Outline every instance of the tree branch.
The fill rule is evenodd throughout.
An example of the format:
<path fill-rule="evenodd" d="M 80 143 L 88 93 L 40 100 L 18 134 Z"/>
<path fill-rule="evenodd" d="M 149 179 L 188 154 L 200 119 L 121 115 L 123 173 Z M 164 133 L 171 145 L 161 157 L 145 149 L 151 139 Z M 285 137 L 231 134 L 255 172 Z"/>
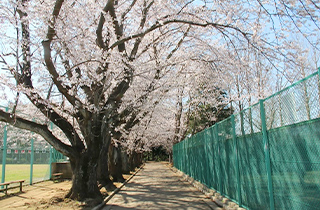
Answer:
<path fill-rule="evenodd" d="M 115 11 L 114 4 L 114 0 L 108 0 L 107 4 L 103 10 L 106 12 L 109 12 L 109 14 L 111 17 L 113 21 L 113 24 L 116 36 L 119 41 L 123 34 L 123 27 L 119 25 Z M 124 52 L 125 50 L 125 43 L 123 42 L 118 45 L 117 44 L 119 52 Z"/>
<path fill-rule="evenodd" d="M 97 45 L 104 50 L 108 50 L 109 38 L 107 37 L 105 41 L 103 41 L 102 30 L 103 32 L 103 27 L 105 22 L 105 18 L 103 13 L 101 12 L 99 21 L 98 26 L 96 32 L 97 37 L 96 42 L 97 40 Z"/>
<path fill-rule="evenodd" d="M 185 31 L 182 37 L 179 41 L 177 45 L 170 53 L 167 57 L 167 60 L 171 58 L 173 54 L 177 51 L 183 42 L 186 37 L 187 37 L 188 33 L 190 30 L 191 27 L 190 24 L 186 32 Z"/>
<path fill-rule="evenodd" d="M 56 33 L 54 28 L 55 26 L 55 21 L 57 18 L 60 12 L 64 0 L 56 0 L 56 2 L 52 15 L 52 21 L 49 23 L 48 28 L 47 35 L 47 39 L 43 41 L 42 42 L 44 53 L 44 58 L 46 65 L 47 68 L 52 77 L 52 79 L 54 83 L 57 87 L 59 91 L 59 93 L 60 91 L 73 106 L 77 103 L 75 102 L 82 103 L 74 97 L 69 94 L 68 92 L 71 88 L 65 85 L 65 88 L 62 84 L 60 80 L 59 82 L 59 75 L 53 63 L 51 55 L 51 43 Z"/>
<path fill-rule="evenodd" d="M 147 18 L 148 11 L 152 5 L 153 5 L 154 1 L 152 1 L 148 4 L 150 5 L 146 5 L 146 2 L 144 2 L 144 8 L 142 12 L 142 15 L 140 23 L 140 29 L 143 29 Z M 133 60 L 135 57 L 138 51 L 139 46 L 142 40 L 143 36 L 140 36 L 142 37 L 136 39 L 135 43 L 130 55 L 129 60 Z"/>
<path fill-rule="evenodd" d="M 47 118 L 61 129 L 68 139 L 72 146 L 74 146 L 80 151 L 85 148 L 85 147 L 78 134 L 74 131 L 74 127 L 68 122 L 68 120 L 61 116 L 49 106 L 47 104 L 41 97 L 40 95 L 33 91 L 28 92 L 30 93 L 25 93 L 29 100 L 44 114 Z"/>
<path fill-rule="evenodd" d="M 0 121 L 6 122 L 13 126 L 21 129 L 25 129 L 36 133 L 42 136 L 47 142 L 64 155 L 73 158 L 77 157 L 76 152 L 76 151 L 72 149 L 72 147 L 61 142 L 58 138 L 54 136 L 48 128 L 47 125 L 35 123 L 35 122 L 27 120 L 24 119 L 16 116 L 14 117 L 9 113 L 3 112 L 5 111 L 0 110 Z"/>
<path fill-rule="evenodd" d="M 244 32 L 238 28 L 231 25 L 220 24 L 216 23 L 208 22 L 203 23 L 195 22 L 187 20 L 174 19 L 170 19 L 172 20 L 169 20 L 158 22 L 153 25 L 149 28 L 143 32 L 138 33 L 127 37 L 125 37 L 112 44 L 110 47 L 110 49 L 112 49 L 118 46 L 123 44 L 128 41 L 137 38 L 142 37 L 151 32 L 166 25 L 172 24 L 175 23 L 179 23 L 186 24 L 194 26 L 202 27 L 206 27 L 210 26 L 220 30 L 227 28 L 232 29 L 238 32 L 244 36 L 247 40 L 249 40 L 248 35 L 249 34 Z"/>
<path fill-rule="evenodd" d="M 32 87 L 31 72 L 31 64 L 30 43 L 31 43 L 30 39 L 29 22 L 27 18 L 28 14 L 27 13 L 22 11 L 21 8 L 24 8 L 28 0 L 21 0 L 21 2 L 18 2 L 17 11 L 19 15 L 21 23 L 22 35 L 22 40 L 21 44 L 23 59 L 23 64 L 21 70 L 22 81 L 16 82 L 18 83 L 22 83 L 27 87 Z"/>
<path fill-rule="evenodd" d="M 138 0 L 133 0 L 130 6 L 122 13 L 121 18 L 121 23 L 123 23 L 126 16 L 131 10 L 137 1 Z"/>

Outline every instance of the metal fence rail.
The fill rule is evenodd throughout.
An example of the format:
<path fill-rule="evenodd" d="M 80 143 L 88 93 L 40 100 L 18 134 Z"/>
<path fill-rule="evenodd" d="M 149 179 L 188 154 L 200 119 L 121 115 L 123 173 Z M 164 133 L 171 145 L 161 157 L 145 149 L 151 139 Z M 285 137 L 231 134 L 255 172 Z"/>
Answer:
<path fill-rule="evenodd" d="M 174 166 L 185 173 L 236 202 L 241 206 L 251 209 L 320 209 L 320 86 L 319 79 L 320 67 L 318 72 L 265 99 L 245 110 L 228 118 L 201 132 L 173 146 L 173 156 Z"/>

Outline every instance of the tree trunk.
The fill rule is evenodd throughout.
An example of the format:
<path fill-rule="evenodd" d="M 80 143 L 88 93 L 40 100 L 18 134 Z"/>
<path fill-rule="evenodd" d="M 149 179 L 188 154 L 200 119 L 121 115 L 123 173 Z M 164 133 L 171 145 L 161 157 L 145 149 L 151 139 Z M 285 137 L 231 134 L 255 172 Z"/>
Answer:
<path fill-rule="evenodd" d="M 98 187 L 97 182 L 97 163 L 99 156 L 94 154 L 98 152 L 88 150 L 83 153 L 78 156 L 80 157 L 70 160 L 73 175 L 72 180 L 72 187 L 66 197 L 72 199 L 81 201 L 85 201 L 93 205 L 100 203 L 102 200 L 102 196 Z M 91 198 L 93 201 L 88 202 Z"/>
<path fill-rule="evenodd" d="M 143 153 L 139 153 L 138 156 L 138 166 L 140 167 L 143 163 Z"/>
<path fill-rule="evenodd" d="M 109 159 L 109 172 L 113 179 L 113 182 L 122 182 L 125 180 L 122 175 L 122 167 L 121 154 L 121 150 L 120 146 L 116 147 L 114 145 L 110 145 L 109 154 L 110 154 Z"/>
<path fill-rule="evenodd" d="M 101 131 L 100 129 L 100 134 L 102 138 L 102 144 L 100 148 L 100 157 L 98 163 L 97 173 L 98 177 L 98 181 L 101 187 L 105 187 L 107 189 L 111 190 L 116 188 L 110 178 L 109 173 L 108 163 L 109 161 L 109 149 L 111 141 L 111 136 L 107 134 L 111 132 L 105 123 L 106 120 L 104 115 L 102 122 Z"/>
<path fill-rule="evenodd" d="M 169 163 L 172 163 L 173 165 L 173 151 L 169 152 Z"/>
<path fill-rule="evenodd" d="M 130 152 L 132 153 L 128 154 L 128 164 L 130 171 L 134 171 L 135 168 L 133 158 L 134 160 L 133 156 L 134 158 L 134 152 Z"/>
<path fill-rule="evenodd" d="M 133 152 L 131 156 L 131 163 L 132 171 L 134 171 L 136 167 L 139 167 L 142 163 L 142 153 Z"/>
<path fill-rule="evenodd" d="M 109 158 L 108 156 L 109 152 L 109 144 L 104 144 L 101 149 L 100 152 L 100 158 L 98 162 L 98 166 L 97 171 L 98 181 L 101 186 L 111 190 L 111 189 L 115 188 L 115 187 L 112 182 L 109 175 L 109 170 L 108 166 Z"/>
<path fill-rule="evenodd" d="M 121 151 L 122 167 L 122 173 L 125 174 L 130 174 L 129 158 L 127 153 L 125 151 Z"/>

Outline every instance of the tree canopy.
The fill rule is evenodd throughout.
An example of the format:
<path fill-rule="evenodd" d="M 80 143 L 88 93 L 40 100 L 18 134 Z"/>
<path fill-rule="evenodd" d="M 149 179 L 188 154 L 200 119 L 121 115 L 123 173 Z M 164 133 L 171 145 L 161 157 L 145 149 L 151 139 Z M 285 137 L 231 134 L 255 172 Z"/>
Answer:
<path fill-rule="evenodd" d="M 302 66 L 305 72 L 315 68 L 310 63 L 310 55 L 316 58 L 315 65 L 318 65 L 319 39 L 319 3 L 311 0 L 305 1 L 298 0 L 284 1 L 273 0 L 267 1 L 232 1 L 182 0 L 175 1 L 163 0 L 102 1 L 82 0 L 75 1 L 53 0 L 2 0 L 0 11 L 1 32 L 0 61 L 2 66 L 0 86 L 2 100 L 15 95 L 13 110 L 9 112 L 0 109 L 0 121 L 6 122 L 16 127 L 29 130 L 39 134 L 55 148 L 70 159 L 74 173 L 73 186 L 69 194 L 70 198 L 81 199 L 89 197 L 99 197 L 97 182 L 104 183 L 108 181 L 108 167 L 104 165 L 111 142 L 121 145 L 129 151 L 146 151 L 161 145 L 169 149 L 173 142 L 180 141 L 186 133 L 186 122 L 190 105 L 205 100 L 218 107 L 220 102 L 214 98 L 209 99 L 208 94 L 216 88 L 228 94 L 224 104 L 236 103 L 238 110 L 267 95 L 276 89 L 295 80 Z M 64 133 L 63 138 L 52 133 L 47 123 L 32 121 L 32 116 L 22 117 L 15 112 L 18 105 L 30 101 L 41 113 L 43 117 L 52 122 Z M 204 93 L 200 97 L 196 90 L 203 89 Z M 303 40 L 300 45 L 296 43 L 297 36 Z"/>

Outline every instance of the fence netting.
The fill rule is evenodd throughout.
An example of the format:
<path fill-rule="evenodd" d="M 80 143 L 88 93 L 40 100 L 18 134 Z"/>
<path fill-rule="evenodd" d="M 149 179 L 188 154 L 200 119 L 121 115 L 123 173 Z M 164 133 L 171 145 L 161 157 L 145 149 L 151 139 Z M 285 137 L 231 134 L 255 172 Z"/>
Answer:
<path fill-rule="evenodd" d="M 25 179 L 27 183 L 31 183 L 46 180 L 50 178 L 51 166 L 51 162 L 60 162 L 67 161 L 67 158 L 53 148 L 39 135 L 32 132 L 14 127 L 3 122 L 0 122 L 0 171 L 1 169 L 0 176 L 1 182 L 6 182 L 21 179 Z M 53 133 L 57 129 L 52 123 L 48 122 Z M 4 107 L 0 106 L 3 110 L 10 111 L 9 107 Z M 33 121 L 41 121 L 40 119 L 34 118 Z M 18 113 L 19 115 L 23 115 L 22 113 Z"/>
<path fill-rule="evenodd" d="M 318 72 L 263 100 L 247 109 L 226 119 L 203 131 L 173 146 L 173 152 L 174 166 L 185 173 L 236 202 L 241 206 L 251 209 L 320 209 L 320 102 L 320 92 L 319 73 Z"/>

